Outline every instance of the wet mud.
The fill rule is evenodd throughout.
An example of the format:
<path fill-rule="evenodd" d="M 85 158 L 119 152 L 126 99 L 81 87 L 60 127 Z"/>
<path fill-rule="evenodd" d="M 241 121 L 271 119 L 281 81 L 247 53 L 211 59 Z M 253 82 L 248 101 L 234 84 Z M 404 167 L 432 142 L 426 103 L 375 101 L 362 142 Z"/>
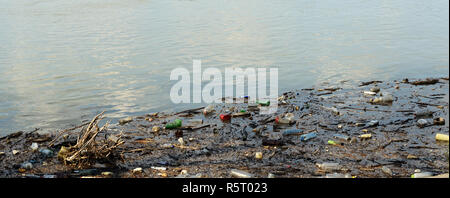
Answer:
<path fill-rule="evenodd" d="M 449 87 L 448 78 L 420 80 L 404 80 L 385 82 L 377 81 L 365 82 L 355 85 L 344 81 L 334 84 L 323 84 L 307 89 L 293 90 L 280 95 L 277 113 L 268 115 L 259 114 L 259 105 L 247 103 L 245 98 L 235 99 L 243 103 L 229 104 L 214 104 L 214 112 L 204 115 L 201 108 L 176 113 L 164 112 L 153 112 L 146 115 L 124 119 L 98 134 L 98 139 L 107 141 L 109 136 L 120 134 L 124 143 L 116 148 L 111 156 L 103 159 L 89 160 L 85 163 L 75 164 L 66 163 L 57 155 L 62 146 L 74 146 L 82 126 L 66 130 L 64 135 L 52 142 L 61 131 L 50 134 L 42 134 L 37 131 L 19 132 L 0 138 L 0 177 L 27 177 L 48 178 L 71 177 L 129 177 L 133 178 L 146 177 L 234 177 L 231 170 L 235 169 L 248 173 L 248 177 L 298 177 L 302 178 L 317 177 L 355 177 L 359 178 L 374 177 L 408 177 L 417 172 L 430 172 L 435 175 L 448 173 L 449 167 L 448 154 L 449 150 L 448 141 L 436 141 L 436 134 L 449 135 L 448 115 Z M 182 126 L 169 129 L 164 127 L 177 119 L 182 120 Z M 230 120 L 222 121 L 220 114 L 231 114 Z M 288 123 L 282 123 L 283 115 L 292 116 Z M 331 168 L 324 168 L 324 163 L 334 164 Z M 38 148 L 34 150 L 30 146 L 37 142 Z M 307 133 L 311 139 L 305 138 Z"/>

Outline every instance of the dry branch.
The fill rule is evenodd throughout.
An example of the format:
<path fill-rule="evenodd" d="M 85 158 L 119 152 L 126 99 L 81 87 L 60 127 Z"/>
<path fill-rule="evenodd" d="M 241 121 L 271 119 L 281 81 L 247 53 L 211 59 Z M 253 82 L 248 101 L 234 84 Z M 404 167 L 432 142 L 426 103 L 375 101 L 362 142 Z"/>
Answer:
<path fill-rule="evenodd" d="M 83 162 L 87 162 L 97 160 L 105 159 L 111 156 L 112 152 L 125 141 L 121 140 L 122 132 L 118 137 L 114 138 L 116 140 L 107 139 L 103 141 L 97 140 L 97 137 L 100 132 L 106 132 L 109 124 L 108 122 L 100 128 L 99 123 L 103 118 L 103 112 L 95 116 L 92 120 L 87 127 L 82 128 L 79 135 L 78 135 L 76 144 L 67 148 L 61 148 L 59 156 L 62 157 L 65 163 L 69 162 L 74 163 L 79 165 Z M 59 136 L 59 135 L 52 141 L 53 143 Z"/>

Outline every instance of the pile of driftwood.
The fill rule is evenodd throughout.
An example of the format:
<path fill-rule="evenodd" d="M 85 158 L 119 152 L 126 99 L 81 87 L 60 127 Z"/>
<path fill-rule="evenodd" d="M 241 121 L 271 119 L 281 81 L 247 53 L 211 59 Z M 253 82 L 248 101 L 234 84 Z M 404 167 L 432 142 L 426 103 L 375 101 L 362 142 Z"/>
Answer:
<path fill-rule="evenodd" d="M 100 133 L 106 133 L 109 122 L 105 124 L 101 127 L 99 127 L 99 123 L 103 118 L 104 111 L 93 118 L 93 120 L 88 124 L 86 123 L 78 135 L 77 140 L 75 145 L 66 147 L 62 145 L 58 154 L 58 158 L 64 161 L 65 164 L 74 164 L 80 166 L 84 165 L 87 163 L 108 159 L 116 148 L 125 142 L 121 139 L 122 133 L 117 136 L 111 135 L 107 138 L 99 138 L 98 135 Z M 53 145 L 62 135 L 69 131 L 65 130 L 58 134 L 54 140 L 50 142 L 49 146 Z"/>

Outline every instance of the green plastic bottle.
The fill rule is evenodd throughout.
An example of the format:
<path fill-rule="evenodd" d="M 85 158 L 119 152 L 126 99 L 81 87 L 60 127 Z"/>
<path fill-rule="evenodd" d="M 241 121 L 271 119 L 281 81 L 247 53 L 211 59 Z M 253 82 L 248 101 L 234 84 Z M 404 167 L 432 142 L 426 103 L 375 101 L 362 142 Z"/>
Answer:
<path fill-rule="evenodd" d="M 337 143 L 336 142 L 332 140 L 328 140 L 328 144 L 331 145 L 336 145 Z"/>
<path fill-rule="evenodd" d="M 261 105 L 262 106 L 269 106 L 270 105 L 270 101 L 263 102 L 259 101 L 256 102 L 256 103 Z"/>
<path fill-rule="evenodd" d="M 166 124 L 166 127 L 164 128 L 169 129 L 173 129 L 178 128 L 182 126 L 182 120 L 178 119 L 177 118 L 174 122 Z"/>

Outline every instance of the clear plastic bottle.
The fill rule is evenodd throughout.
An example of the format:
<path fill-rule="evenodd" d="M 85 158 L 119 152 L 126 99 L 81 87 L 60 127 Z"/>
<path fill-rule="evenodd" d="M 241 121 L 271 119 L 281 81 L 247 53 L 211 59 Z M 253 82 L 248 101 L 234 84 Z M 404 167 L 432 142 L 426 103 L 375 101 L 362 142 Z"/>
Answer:
<path fill-rule="evenodd" d="M 322 108 L 326 110 L 331 112 L 336 115 L 340 115 L 340 114 L 339 110 L 335 107 L 327 107 L 323 106 Z"/>
<path fill-rule="evenodd" d="M 417 121 L 417 125 L 421 128 L 425 127 L 429 125 L 429 122 L 425 119 L 420 119 Z"/>
<path fill-rule="evenodd" d="M 433 176 L 433 173 L 429 172 L 423 172 L 419 173 L 416 173 L 412 175 L 411 174 L 411 178 L 422 178 L 429 177 Z"/>
<path fill-rule="evenodd" d="M 363 91 L 364 95 L 369 96 L 373 96 L 377 94 L 376 92 L 368 91 L 364 91 L 364 93 Z"/>
<path fill-rule="evenodd" d="M 340 167 L 339 163 L 325 162 L 323 163 L 316 163 L 316 166 L 321 169 L 324 170 L 328 171 L 332 171 L 339 170 L 340 168 Z"/>
<path fill-rule="evenodd" d="M 243 171 L 235 169 L 233 169 L 230 171 L 232 176 L 239 178 L 250 178 L 254 176 L 250 173 Z"/>
<path fill-rule="evenodd" d="M 39 145 L 38 144 L 34 142 L 35 143 L 32 143 L 31 147 L 30 145 L 31 150 L 36 151 L 38 149 Z"/>
<path fill-rule="evenodd" d="M 214 106 L 212 105 L 208 105 L 208 106 L 204 108 L 203 113 L 205 115 L 206 115 L 214 111 Z"/>
<path fill-rule="evenodd" d="M 369 102 L 374 103 L 392 103 L 393 101 L 393 96 L 391 94 L 387 93 L 383 93 L 382 95 L 383 95 L 382 97 L 378 97 L 374 99 L 373 99 Z"/>
<path fill-rule="evenodd" d="M 323 177 L 326 178 L 352 178 L 352 177 L 351 175 L 347 173 L 347 174 L 336 173 L 332 173 L 330 174 L 325 174 L 327 175 Z"/>
<path fill-rule="evenodd" d="M 391 169 L 386 166 L 384 166 L 381 168 L 382 172 L 383 172 L 388 175 L 391 176 L 394 174 L 392 173 Z"/>
<path fill-rule="evenodd" d="M 276 117 L 275 122 L 278 124 L 290 124 L 296 121 L 294 119 L 294 114 L 292 113 L 287 113 L 283 116 Z"/>
<path fill-rule="evenodd" d="M 346 141 L 351 139 L 350 138 L 350 137 L 346 135 L 340 134 L 334 134 L 333 137 L 337 139 L 346 140 Z"/>
<path fill-rule="evenodd" d="M 374 127 L 379 125 L 379 121 L 377 120 L 372 120 L 366 124 L 366 127 Z"/>

